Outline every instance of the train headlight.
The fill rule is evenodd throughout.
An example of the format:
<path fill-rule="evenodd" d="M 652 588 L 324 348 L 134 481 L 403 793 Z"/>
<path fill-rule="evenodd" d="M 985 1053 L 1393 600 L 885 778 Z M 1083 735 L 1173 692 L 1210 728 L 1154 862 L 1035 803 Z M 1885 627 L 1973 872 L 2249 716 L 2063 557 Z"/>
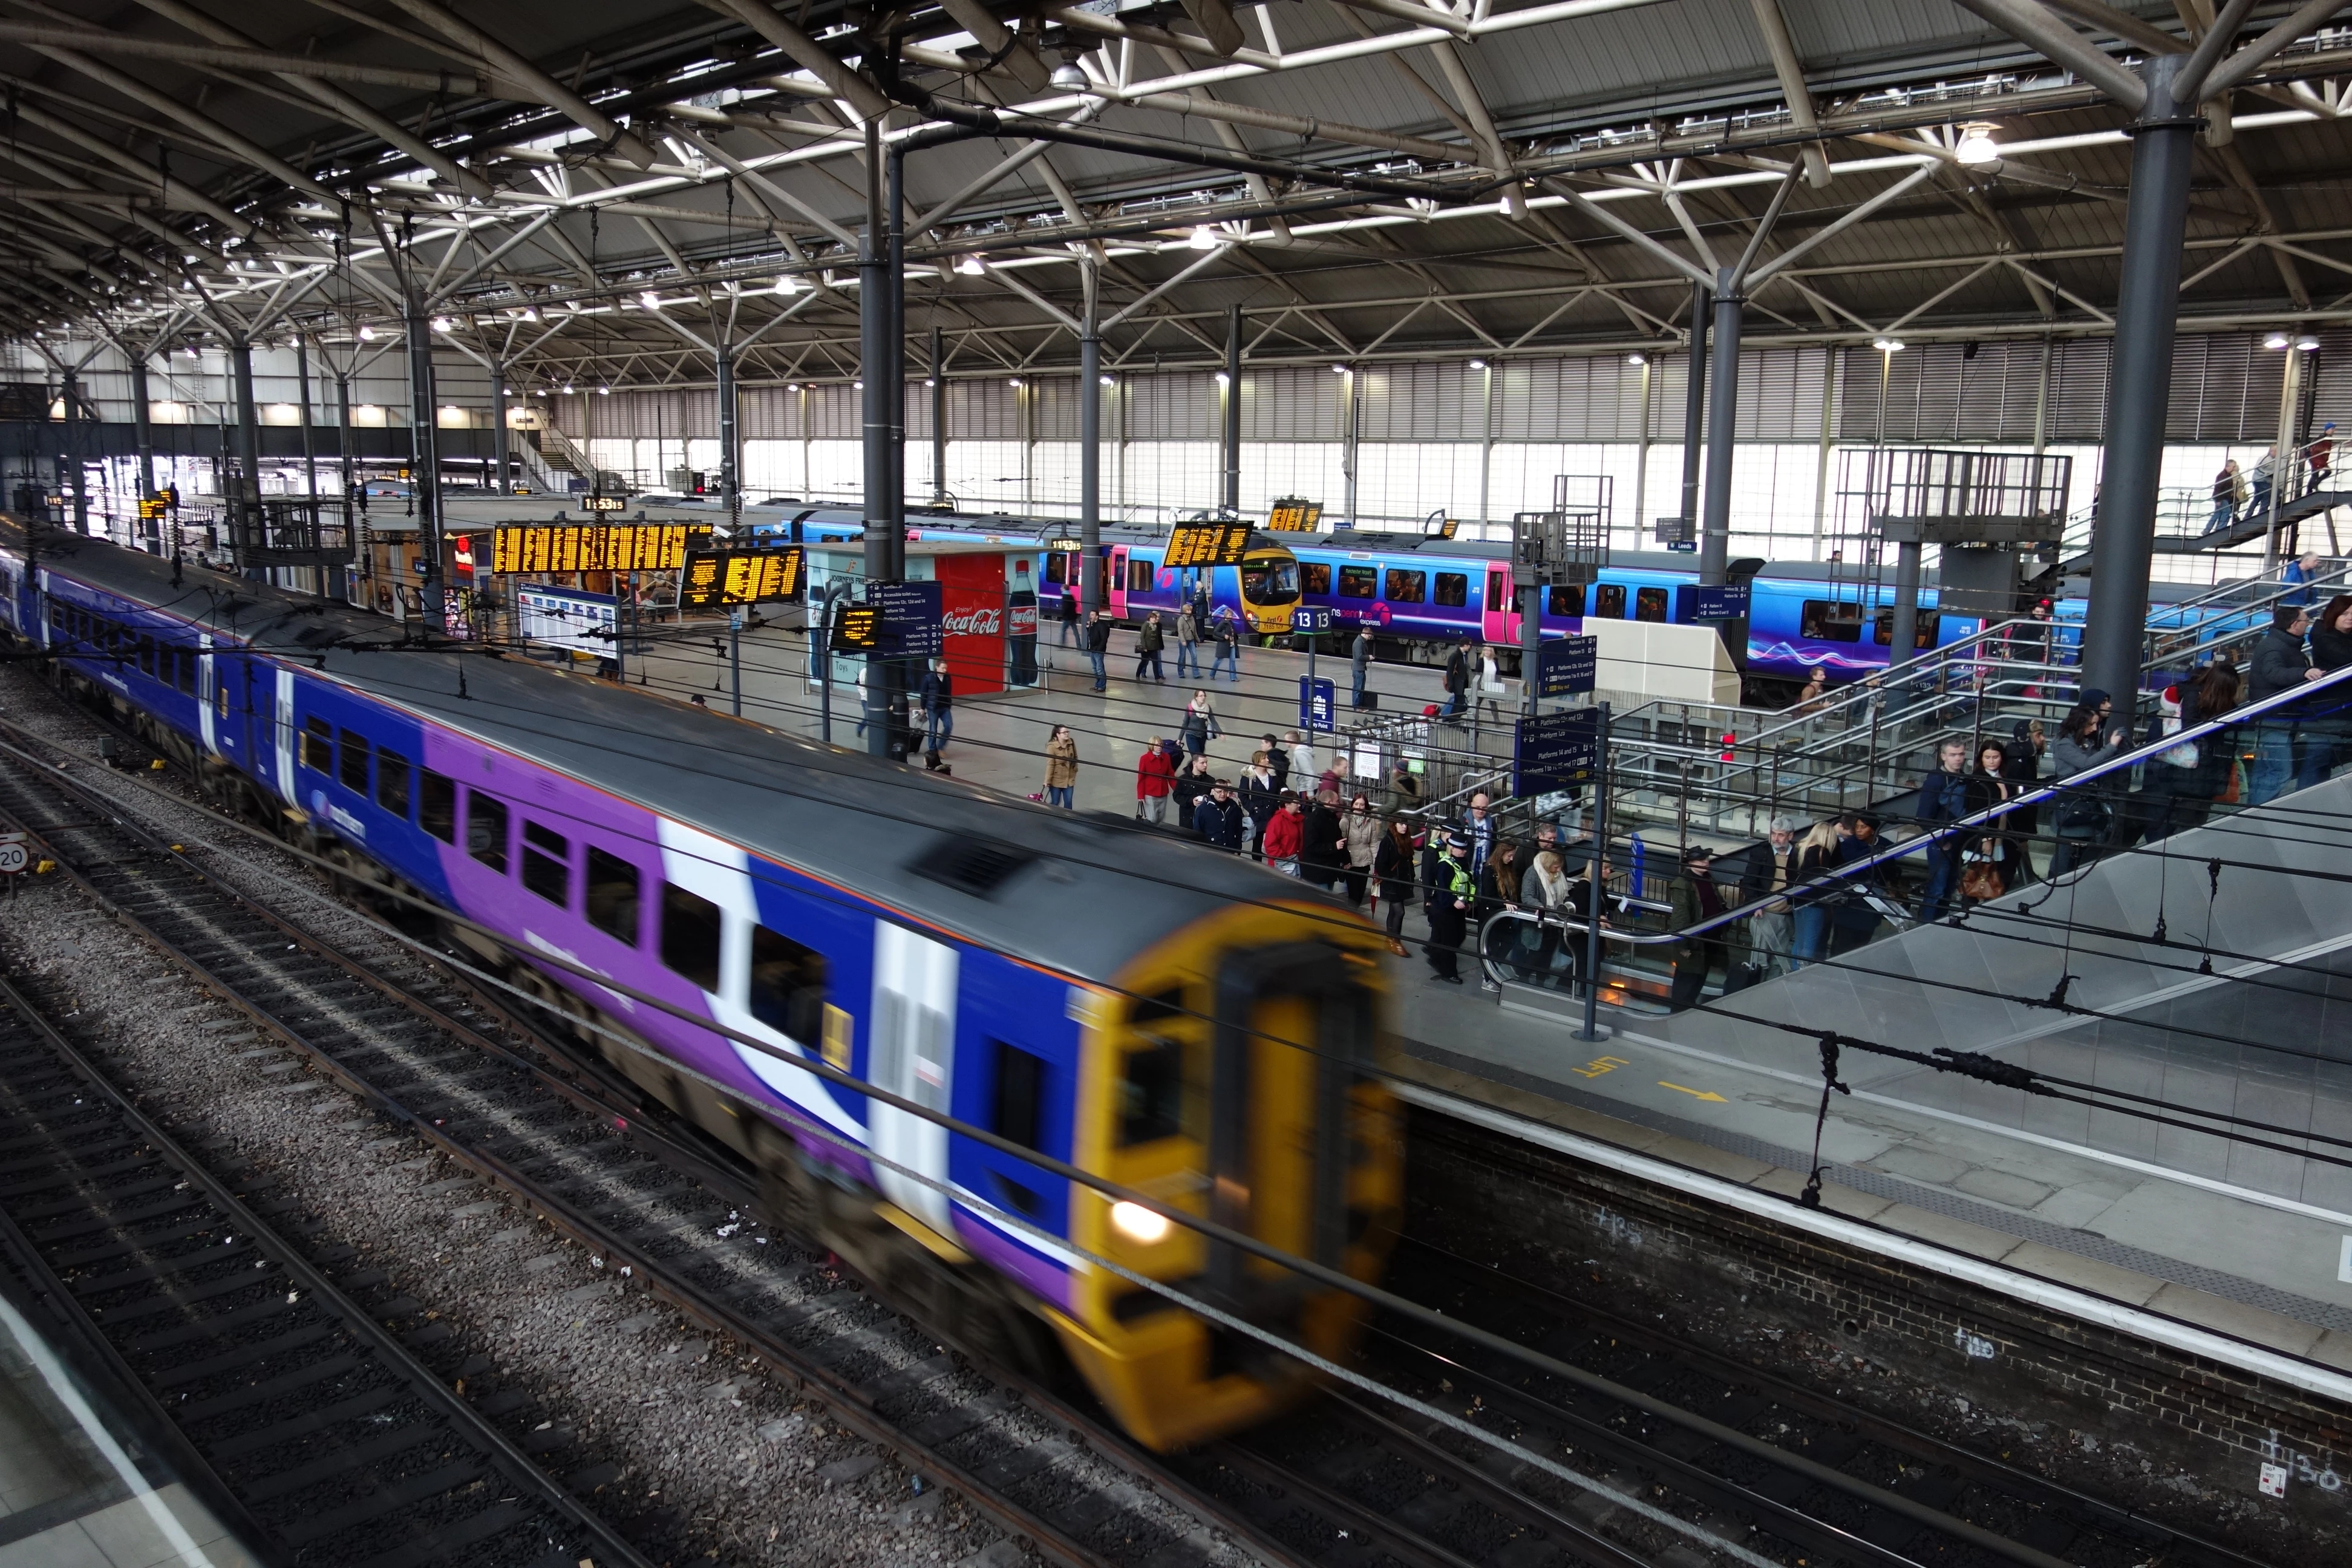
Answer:
<path fill-rule="evenodd" d="M 1159 1213 L 1130 1201 L 1121 1201 L 1113 1205 L 1110 1215 L 1113 1226 L 1123 1236 L 1136 1242 L 1146 1245 L 1155 1244 L 1166 1238 L 1171 1230 L 1171 1222 Z"/>

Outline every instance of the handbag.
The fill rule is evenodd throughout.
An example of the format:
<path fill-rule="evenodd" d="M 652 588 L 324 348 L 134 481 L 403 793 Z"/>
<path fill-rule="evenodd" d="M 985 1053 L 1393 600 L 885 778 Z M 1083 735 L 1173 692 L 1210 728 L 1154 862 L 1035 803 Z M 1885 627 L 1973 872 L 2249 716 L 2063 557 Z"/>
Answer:
<path fill-rule="evenodd" d="M 2000 897 L 2007 891 L 1997 860 L 1992 854 L 1971 854 L 1966 858 L 1960 882 L 1960 892 L 1963 899 L 1975 903 Z"/>
<path fill-rule="evenodd" d="M 2068 797 L 2058 806 L 2053 824 L 2061 836 L 2074 837 L 2095 837 L 2105 834 L 2112 818 L 2112 812 L 2107 803 L 2095 795 L 2080 795 Z"/>

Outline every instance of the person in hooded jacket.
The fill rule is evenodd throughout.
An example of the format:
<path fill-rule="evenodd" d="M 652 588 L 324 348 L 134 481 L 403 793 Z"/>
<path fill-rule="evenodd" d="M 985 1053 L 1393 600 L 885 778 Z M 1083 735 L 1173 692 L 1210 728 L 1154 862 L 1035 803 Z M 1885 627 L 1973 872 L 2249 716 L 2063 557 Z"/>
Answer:
<path fill-rule="evenodd" d="M 1323 788 L 1315 795 L 1312 805 L 1304 808 L 1299 877 L 1308 884 L 1328 891 L 1345 869 L 1347 859 L 1346 832 L 1336 792 Z"/>
<path fill-rule="evenodd" d="M 2300 606 L 2282 604 L 2273 610 L 2273 626 L 2257 644 L 2249 665 L 2249 700 L 2260 701 L 2304 685 L 2326 673 L 2314 668 L 2304 644 L 2311 625 L 2308 612 Z M 2305 783 L 2297 765 L 2297 731 L 2301 716 L 2293 706 L 2272 713 L 2259 723 L 2254 763 L 2250 781 L 2249 805 L 2261 805 Z"/>
<path fill-rule="evenodd" d="M 1233 798 L 1231 788 L 1222 780 L 1213 780 L 1209 789 L 1197 797 L 1192 820 L 1193 829 L 1206 843 L 1236 855 L 1241 851 L 1246 816 L 1240 804 Z"/>

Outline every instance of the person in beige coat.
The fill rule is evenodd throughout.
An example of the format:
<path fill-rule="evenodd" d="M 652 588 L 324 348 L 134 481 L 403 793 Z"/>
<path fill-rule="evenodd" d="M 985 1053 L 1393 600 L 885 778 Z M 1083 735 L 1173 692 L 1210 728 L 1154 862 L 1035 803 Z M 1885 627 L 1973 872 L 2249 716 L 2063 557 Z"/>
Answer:
<path fill-rule="evenodd" d="M 1046 759 L 1045 794 L 1047 804 L 1066 809 L 1074 809 L 1074 793 L 1079 767 L 1076 744 L 1068 726 L 1057 724 L 1054 727 L 1045 747 Z"/>

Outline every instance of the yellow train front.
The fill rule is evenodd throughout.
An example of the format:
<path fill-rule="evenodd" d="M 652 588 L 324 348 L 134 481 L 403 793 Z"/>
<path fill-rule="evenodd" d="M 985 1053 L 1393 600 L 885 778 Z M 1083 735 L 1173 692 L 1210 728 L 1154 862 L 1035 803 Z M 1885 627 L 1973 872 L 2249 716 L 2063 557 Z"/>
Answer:
<path fill-rule="evenodd" d="M 1402 1136 L 1392 1096 L 1376 1075 L 1388 1034 L 1380 940 L 1371 927 L 1328 906 L 1238 906 L 1182 929 L 1139 958 L 1090 1021 L 1080 1100 L 1078 1164 L 1287 1255 L 1308 1258 L 1369 1281 L 1381 1269 L 1401 1212 Z M 1296 1358 L 1098 1267 L 1074 1272 L 1070 1312 L 1047 1312 L 1079 1372 L 1127 1428 L 1153 1448 L 1173 1447 L 1247 1425 L 1295 1399 L 1316 1381 Z M 1070 1238 L 1076 1246 L 1325 1357 L 1345 1359 L 1366 1311 L 1359 1299 L 1135 1205 L 1088 1194 L 1072 1205 Z"/>
<path fill-rule="evenodd" d="M 1253 534 L 1236 573 L 1237 601 L 1246 631 L 1259 635 L 1277 635 L 1291 631 L 1293 615 L 1301 599 L 1301 569 L 1294 552 L 1276 536 L 1262 532 Z"/>

